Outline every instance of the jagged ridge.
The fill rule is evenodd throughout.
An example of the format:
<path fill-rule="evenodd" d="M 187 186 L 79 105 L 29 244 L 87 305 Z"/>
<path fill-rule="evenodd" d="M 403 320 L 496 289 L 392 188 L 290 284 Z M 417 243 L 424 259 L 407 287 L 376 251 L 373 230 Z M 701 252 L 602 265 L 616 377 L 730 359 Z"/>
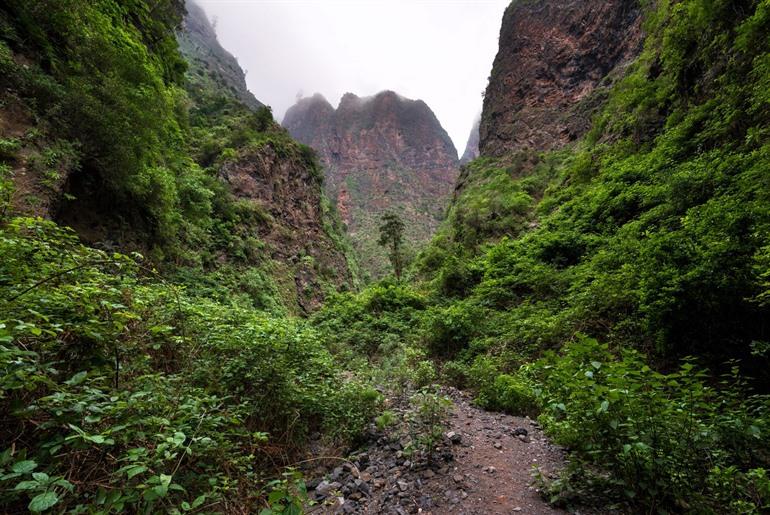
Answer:
<path fill-rule="evenodd" d="M 375 242 L 379 217 L 387 210 L 399 211 L 407 222 L 407 237 L 414 248 L 430 237 L 441 219 L 457 173 L 457 154 L 451 140 L 431 110 L 423 101 L 407 99 L 391 91 L 384 91 L 374 96 L 361 98 L 351 93 L 344 94 L 336 110 L 319 94 L 301 100 L 286 113 L 283 124 L 295 138 L 317 150 L 325 169 L 326 189 L 330 197 L 334 198 L 366 269 L 375 277 L 383 275 L 388 268 L 384 253 Z"/>

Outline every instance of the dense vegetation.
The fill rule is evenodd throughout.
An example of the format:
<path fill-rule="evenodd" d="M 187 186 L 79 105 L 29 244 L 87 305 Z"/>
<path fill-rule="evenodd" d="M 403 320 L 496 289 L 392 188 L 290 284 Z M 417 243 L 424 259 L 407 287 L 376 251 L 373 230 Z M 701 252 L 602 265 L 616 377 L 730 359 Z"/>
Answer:
<path fill-rule="evenodd" d="M 330 442 L 345 442 L 358 433 L 374 415 L 381 396 L 364 382 L 343 378 L 317 332 L 305 322 L 257 312 L 247 304 L 223 303 L 193 295 L 148 271 L 140 258 L 83 247 L 73 233 L 48 222 L 23 217 L 5 221 L 0 244 L 3 309 L 0 330 L 2 441 L 7 443 L 0 458 L 3 506 L 28 505 L 33 512 L 55 505 L 81 511 L 88 505 L 98 511 L 184 511 L 204 505 L 206 510 L 225 510 L 229 505 L 255 506 L 276 463 L 287 463 L 313 431 L 321 431 Z"/>
<path fill-rule="evenodd" d="M 281 467 L 297 460 L 311 434 L 329 446 L 347 445 L 375 415 L 381 398 L 364 377 L 338 368 L 318 332 L 305 321 L 285 315 L 297 310 L 293 268 L 271 257 L 271 248 L 259 235 L 279 225 L 261 205 L 235 198 L 216 174 L 221 164 L 265 151 L 315 177 L 309 186 L 321 194 L 320 171 L 311 150 L 294 142 L 273 120 L 269 109 L 249 110 L 213 77 L 188 66 L 177 50 L 176 35 L 184 11 L 180 1 L 14 2 L 0 6 L 0 63 L 2 84 L 0 158 L 0 438 L 0 501 L 1 511 L 144 512 L 223 511 L 264 507 L 269 496 L 276 508 L 301 487 L 292 473 L 281 480 Z M 348 248 L 329 202 L 322 199 L 323 230 L 342 255 Z M 332 278 L 350 271 L 318 271 L 321 288 L 334 289 Z M 59 223 L 18 214 L 43 214 Z"/>
<path fill-rule="evenodd" d="M 589 135 L 569 148 L 548 153 L 522 152 L 497 159 L 479 158 L 464 169 L 461 189 L 438 236 L 417 257 L 406 284 L 388 279 L 357 293 L 330 293 L 323 308 L 306 319 L 294 318 L 281 263 L 269 256 L 258 229 L 275 222 L 260 206 L 234 199 L 216 173 L 222 164 L 267 146 L 283 159 L 304 163 L 322 182 L 312 154 L 276 126 L 268 109 L 248 110 L 210 74 L 187 70 L 173 37 L 183 11 L 175 0 L 72 2 L 13 2 L 0 8 L 0 85 L 4 88 L 0 158 L 0 505 L 7 511 L 139 512 L 222 511 L 289 505 L 297 512 L 303 488 L 293 471 L 279 477 L 281 467 L 294 463 L 311 437 L 344 449 L 380 413 L 382 389 L 399 397 L 439 381 L 471 389 L 482 407 L 533 416 L 570 452 L 570 466 L 557 481 L 543 480 L 543 489 L 554 502 L 611 504 L 645 512 L 758 513 L 770 509 L 770 400 L 767 395 L 770 336 L 770 1 L 664 0 L 647 6 L 645 51 L 614 86 Z M 426 391 L 412 397 L 431 429 L 417 439 L 429 448 L 442 435 L 434 430 L 446 407 Z M 54 191 L 67 191 L 53 222 L 16 214 L 47 206 Z M 342 250 L 346 246 L 327 200 L 324 229 Z M 35 176 L 36 190 L 15 175 L 23 161 Z M 386 426 L 393 415 L 385 411 L 376 422 Z M 97 238 L 87 233 L 99 217 Z M 101 249 L 81 243 L 99 240 Z"/>
<path fill-rule="evenodd" d="M 435 240 L 418 257 L 413 271 L 419 292 L 402 291 L 386 307 L 369 305 L 368 296 L 327 306 L 343 324 L 336 328 L 341 339 L 372 353 L 379 341 L 405 340 L 441 361 L 444 381 L 474 389 L 481 406 L 537 416 L 554 439 L 572 450 L 570 468 L 557 483 L 546 485 L 554 501 L 616 503 L 667 511 L 752 513 L 770 508 L 768 432 L 770 401 L 767 396 L 768 377 L 768 245 L 770 241 L 770 3 L 691 0 L 647 6 L 645 51 L 615 85 L 589 136 L 567 149 L 546 153 L 523 151 L 497 159 L 478 158 L 463 171 L 462 188 Z"/>

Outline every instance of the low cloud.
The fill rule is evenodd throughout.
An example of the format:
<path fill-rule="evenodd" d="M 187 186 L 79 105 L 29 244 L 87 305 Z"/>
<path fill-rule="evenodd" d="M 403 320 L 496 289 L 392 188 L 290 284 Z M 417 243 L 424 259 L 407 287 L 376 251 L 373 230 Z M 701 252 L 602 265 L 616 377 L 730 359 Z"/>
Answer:
<path fill-rule="evenodd" d="M 320 91 L 335 107 L 343 94 L 349 91 L 361 96 L 371 95 L 385 89 L 391 89 L 406 97 L 423 100 L 431 107 L 462 153 L 474 119 L 481 107 L 482 97 L 496 52 L 500 23 L 508 0 L 469 1 L 329 0 L 325 1 L 267 0 L 197 0 L 215 22 L 219 39 L 223 46 L 236 56 L 247 73 L 247 85 L 260 101 L 272 106 L 278 121 L 300 95 L 308 96 Z"/>

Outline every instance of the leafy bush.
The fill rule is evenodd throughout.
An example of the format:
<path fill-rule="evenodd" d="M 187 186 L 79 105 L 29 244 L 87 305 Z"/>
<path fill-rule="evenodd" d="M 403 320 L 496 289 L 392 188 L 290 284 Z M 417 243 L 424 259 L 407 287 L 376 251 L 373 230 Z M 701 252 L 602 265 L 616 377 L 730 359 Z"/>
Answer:
<path fill-rule="evenodd" d="M 217 511 L 232 502 L 249 507 L 260 501 L 249 492 L 259 491 L 271 478 L 267 466 L 291 457 L 310 430 L 320 430 L 330 442 L 343 443 L 356 437 L 376 414 L 381 396 L 365 382 L 354 377 L 344 378 L 316 332 L 303 321 L 275 318 L 245 306 L 191 296 L 180 287 L 161 281 L 138 258 L 83 247 L 72 232 L 42 220 L 14 218 L 0 229 L 0 377 L 0 406 L 8 419 L 2 430 L 3 440 L 16 443 L 0 455 L 0 503 L 12 510 L 30 504 L 36 508 L 55 505 L 57 510 L 154 511 L 190 510 L 204 505 Z"/>
<path fill-rule="evenodd" d="M 767 508 L 770 502 L 767 478 L 763 473 L 769 463 L 765 440 L 770 428 L 770 397 L 749 394 L 735 370 L 718 385 L 709 385 L 709 374 L 686 361 L 678 371 L 664 374 L 651 370 L 636 351 L 625 350 L 616 356 L 593 339 L 583 338 L 566 345 L 560 354 L 551 353 L 526 370 L 542 389 L 538 397 L 543 409 L 539 420 L 554 440 L 572 450 L 569 473 L 556 487 L 555 501 L 561 492 L 575 492 L 604 501 L 608 498 L 660 510 L 686 509 L 701 513 L 730 508 L 745 512 L 759 512 Z"/>
<path fill-rule="evenodd" d="M 0 138 L 0 160 L 11 160 L 15 158 L 17 153 L 21 147 L 21 142 L 16 138 Z"/>
<path fill-rule="evenodd" d="M 449 361 L 444 363 L 441 371 L 443 380 L 450 385 L 459 388 L 463 388 L 467 386 L 468 380 L 468 370 L 466 365 L 457 361 Z"/>
<path fill-rule="evenodd" d="M 423 318 L 423 324 L 421 329 L 423 342 L 429 351 L 435 355 L 442 356 L 452 356 L 466 347 L 474 336 L 479 333 L 482 314 L 478 307 L 470 303 L 458 302 L 445 307 L 438 306 L 429 308 Z"/>
<path fill-rule="evenodd" d="M 421 318 L 426 302 L 424 298 L 413 290 L 406 286 L 386 281 L 372 285 L 359 294 L 345 293 L 328 298 L 325 306 L 313 318 L 314 324 L 320 331 L 333 350 L 338 353 L 345 353 L 351 349 L 369 357 L 383 356 L 406 342 Z"/>
<path fill-rule="evenodd" d="M 408 423 L 410 432 L 415 449 L 424 453 L 431 461 L 434 448 L 442 440 L 450 410 L 452 404 L 451 400 L 428 388 L 424 388 L 411 397 L 410 401 L 413 406 L 413 410 L 409 415 Z"/>
<path fill-rule="evenodd" d="M 479 404 L 486 408 L 498 411 L 502 411 L 516 415 L 526 415 L 535 416 L 538 411 L 536 398 L 532 386 L 521 377 L 504 374 L 500 374 L 495 378 L 493 383 L 479 392 L 478 400 Z"/>

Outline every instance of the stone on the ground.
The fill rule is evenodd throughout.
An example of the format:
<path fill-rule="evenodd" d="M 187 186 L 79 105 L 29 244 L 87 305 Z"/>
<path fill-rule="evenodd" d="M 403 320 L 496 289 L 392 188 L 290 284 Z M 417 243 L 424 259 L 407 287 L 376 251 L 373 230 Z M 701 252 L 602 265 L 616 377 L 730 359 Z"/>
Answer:
<path fill-rule="evenodd" d="M 459 432 L 451 431 L 446 434 L 447 439 L 453 444 L 460 444 L 462 441 L 462 436 Z"/>

